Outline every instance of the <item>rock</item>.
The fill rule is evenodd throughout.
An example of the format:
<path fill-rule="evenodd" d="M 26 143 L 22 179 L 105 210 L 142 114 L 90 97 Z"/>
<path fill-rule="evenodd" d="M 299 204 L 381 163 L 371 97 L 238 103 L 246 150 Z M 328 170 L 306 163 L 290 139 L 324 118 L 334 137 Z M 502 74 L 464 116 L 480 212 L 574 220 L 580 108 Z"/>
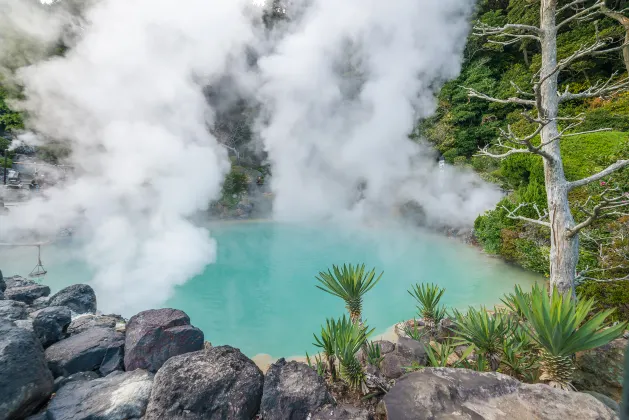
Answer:
<path fill-rule="evenodd" d="M 396 379 L 402 376 L 405 372 L 404 367 L 410 366 L 412 364 L 412 360 L 409 358 L 396 352 L 391 353 L 387 353 L 384 357 L 381 364 L 380 369 L 383 376 L 389 379 Z"/>
<path fill-rule="evenodd" d="M 5 297 L 3 292 L 1 290 L 0 292 L 0 300 L 5 300 Z"/>
<path fill-rule="evenodd" d="M 326 405 L 314 414 L 311 418 L 311 420 L 371 420 L 372 418 L 368 410 L 347 405 L 334 406 L 332 405 Z"/>
<path fill-rule="evenodd" d="M 125 370 L 130 371 L 136 369 L 145 369 L 155 373 L 169 358 L 182 354 L 200 350 L 203 348 L 204 336 L 201 330 L 190 325 L 190 319 L 183 311 L 172 309 L 159 309 L 140 312 L 129 320 L 126 326 L 125 355 Z"/>
<path fill-rule="evenodd" d="M 4 292 L 6 289 L 6 283 L 2 274 L 2 272 L 0 269 L 0 292 Z"/>
<path fill-rule="evenodd" d="M 258 412 L 262 395 L 264 378 L 262 373 L 252 360 L 243 355 L 240 351 L 229 346 L 220 346 L 170 358 L 155 375 L 153 389 L 144 420 L 198 420 L 211 419 L 250 420 Z"/>
<path fill-rule="evenodd" d="M 58 342 L 47 348 L 45 352 L 49 367 L 55 377 L 66 376 L 79 372 L 90 371 L 97 371 L 102 375 L 106 375 L 115 370 L 122 369 L 124 349 L 124 335 L 107 328 L 94 328 Z"/>
<path fill-rule="evenodd" d="M 422 365 L 425 365 L 427 360 L 424 344 L 410 338 L 400 337 L 396 345 L 396 352 L 402 356 L 406 358 L 416 362 Z"/>
<path fill-rule="evenodd" d="M 590 395 L 555 389 L 543 384 L 524 384 L 511 377 L 494 372 L 482 373 L 465 369 L 441 368 L 426 368 L 420 371 L 408 374 L 399 379 L 379 404 L 377 414 L 386 416 L 390 420 L 429 418 L 434 420 L 455 418 L 460 419 L 549 419 L 564 418 L 574 420 L 598 419 L 604 420 L 617 418 L 613 411 Z"/>
<path fill-rule="evenodd" d="M 620 416 L 620 405 L 615 401 L 611 398 L 605 395 L 592 391 L 585 391 L 584 393 L 588 394 L 592 396 L 604 404 L 615 412 L 617 416 Z"/>
<path fill-rule="evenodd" d="M 373 342 L 376 344 L 380 346 L 381 355 L 385 355 L 394 351 L 395 349 L 395 343 L 385 340 L 378 340 Z"/>
<path fill-rule="evenodd" d="M 48 286 L 39 284 L 35 282 L 31 282 L 27 285 L 16 287 L 9 287 L 5 290 L 4 294 L 6 299 L 22 302 L 28 305 L 32 304 L 36 299 L 50 295 L 50 289 Z"/>
<path fill-rule="evenodd" d="M 621 400 L 621 395 L 623 386 L 624 356 L 628 341 L 623 338 L 619 338 L 603 346 L 584 352 L 578 353 L 577 356 L 576 370 L 573 377 L 573 384 L 575 388 L 581 391 L 594 391 L 605 395 L 613 399 L 618 402 Z"/>
<path fill-rule="evenodd" d="M 88 372 L 81 372 L 71 375 L 67 377 L 62 376 L 55 379 L 54 382 L 54 392 L 57 392 L 60 388 L 68 383 L 72 382 L 81 381 L 87 381 L 97 379 L 101 377 L 95 372 L 90 371 Z"/>
<path fill-rule="evenodd" d="M 24 303 L 11 300 L 0 300 L 0 319 L 5 319 L 11 321 L 19 320 L 23 320 L 27 318 L 26 306 Z"/>
<path fill-rule="evenodd" d="M 67 330 L 68 334 L 75 335 L 95 327 L 108 328 L 113 330 L 116 326 L 117 321 L 115 317 L 109 316 L 89 314 L 84 314 L 86 315 L 79 316 L 72 320 Z"/>
<path fill-rule="evenodd" d="M 14 323 L 17 327 L 25 329 L 29 331 L 34 332 L 33 323 L 33 321 L 29 319 L 24 319 L 26 320 L 17 320 L 13 321 Z"/>
<path fill-rule="evenodd" d="M 50 298 L 48 297 L 42 297 L 35 299 L 29 306 L 29 312 L 34 312 L 42 309 L 48 306 L 48 303 Z"/>
<path fill-rule="evenodd" d="M 326 387 L 325 381 L 311 368 L 305 364 L 294 361 L 288 362 L 282 358 L 271 365 L 265 376 L 263 392 L 260 409 L 260 413 L 265 420 L 306 419 L 326 404 L 334 402 Z"/>
<path fill-rule="evenodd" d="M 16 276 L 6 277 L 4 279 L 6 286 L 4 287 L 8 288 L 19 287 L 23 287 L 32 285 L 37 284 L 37 283 L 32 280 L 27 279 L 23 277 L 15 275 Z"/>
<path fill-rule="evenodd" d="M 88 381 L 84 380 L 71 382 L 60 388 L 50 403 L 47 409 L 48 420 L 115 420 L 138 419 L 144 415 L 152 388 L 153 375 L 147 371 L 137 370 L 133 372 L 115 372 L 106 377 Z"/>
<path fill-rule="evenodd" d="M 17 327 L 10 321 L 0 320 L 0 419 L 22 419 L 33 413 L 49 399 L 53 389 L 53 378 L 46 364 L 42 347 L 34 333 Z"/>
<path fill-rule="evenodd" d="M 26 420 L 48 420 L 48 417 L 46 411 L 39 413 L 28 417 Z"/>
<path fill-rule="evenodd" d="M 49 306 L 65 306 L 69 308 L 74 312 L 78 314 L 89 313 L 95 313 L 97 308 L 96 296 L 93 289 L 89 285 L 83 284 L 76 284 L 63 289 L 51 297 L 49 301 Z"/>
<path fill-rule="evenodd" d="M 71 311 L 66 307 L 52 306 L 43 309 L 39 311 L 32 324 L 35 333 L 41 342 L 43 347 L 46 348 L 66 337 L 67 335 L 66 331 L 71 321 Z"/>

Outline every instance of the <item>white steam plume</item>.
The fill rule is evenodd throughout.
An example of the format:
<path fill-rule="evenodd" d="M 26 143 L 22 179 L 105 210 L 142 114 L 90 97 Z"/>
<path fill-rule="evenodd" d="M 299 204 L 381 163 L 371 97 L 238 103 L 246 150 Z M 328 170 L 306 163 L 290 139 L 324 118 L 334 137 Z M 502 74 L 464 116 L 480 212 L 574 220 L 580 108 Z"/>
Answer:
<path fill-rule="evenodd" d="M 370 206 L 352 207 L 351 203 L 356 197 L 356 186 L 366 180 L 365 202 L 384 209 L 408 200 L 415 200 L 423 206 L 429 220 L 456 225 L 468 224 L 479 213 L 495 204 L 499 192 L 480 184 L 474 175 L 453 173 L 452 167 L 443 174 L 437 170 L 433 154 L 407 139 L 417 118 L 429 116 L 434 110 L 436 92 L 443 82 L 458 75 L 474 0 L 399 0 L 392 2 L 377 0 L 318 0 L 310 3 L 273 52 L 259 61 L 263 80 L 259 99 L 268 106 L 261 132 L 273 168 L 273 187 L 277 195 L 274 205 L 276 216 L 283 219 L 298 219 L 353 217 Z"/>
<path fill-rule="evenodd" d="M 206 122 L 213 118 L 202 92 L 202 86 L 226 71 L 226 66 L 236 66 L 245 46 L 253 37 L 251 18 L 245 15 L 245 0 L 189 0 L 177 3 L 167 0 L 102 0 L 86 12 L 87 25 L 76 45 L 63 57 L 54 58 L 23 69 L 20 74 L 27 99 L 24 105 L 31 116 L 30 124 L 40 133 L 69 142 L 73 152 L 71 159 L 79 175 L 78 180 L 64 188 L 51 191 L 46 200 L 38 200 L 11 213 L 8 223 L 13 226 L 33 228 L 50 233 L 67 224 L 81 222 L 87 261 L 96 274 L 93 283 L 106 310 L 125 313 L 161 304 L 177 286 L 202 270 L 215 256 L 215 244 L 205 229 L 198 228 L 187 220 L 190 215 L 207 207 L 209 201 L 218 195 L 223 178 L 229 166 L 226 153 L 206 130 Z"/>

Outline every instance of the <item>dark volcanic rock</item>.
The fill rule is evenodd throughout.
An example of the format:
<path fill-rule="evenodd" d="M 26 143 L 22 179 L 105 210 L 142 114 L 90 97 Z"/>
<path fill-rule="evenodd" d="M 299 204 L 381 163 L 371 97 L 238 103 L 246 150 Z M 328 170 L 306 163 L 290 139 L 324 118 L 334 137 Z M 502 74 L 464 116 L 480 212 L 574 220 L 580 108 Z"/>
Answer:
<path fill-rule="evenodd" d="M 4 280 L 1 269 L 0 271 L 0 292 L 4 292 L 6 289 L 6 282 Z"/>
<path fill-rule="evenodd" d="M 139 419 L 144 415 L 151 391 L 153 375 L 147 371 L 137 370 L 133 372 L 115 372 L 104 378 L 86 381 L 77 381 L 71 382 L 60 388 L 51 401 L 47 409 L 48 420 L 116 420 Z"/>
<path fill-rule="evenodd" d="M 409 358 L 396 352 L 395 352 L 385 354 L 380 367 L 382 375 L 389 379 L 396 379 L 402 376 L 405 372 L 404 367 L 407 367 L 411 365 L 413 361 Z"/>
<path fill-rule="evenodd" d="M 183 311 L 172 309 L 159 309 L 141 312 L 131 318 L 126 326 L 125 355 L 125 370 L 145 369 L 155 373 L 170 357 L 203 349 L 204 336 L 202 331 L 190 325 L 190 319 Z"/>
<path fill-rule="evenodd" d="M 609 420 L 617 418 L 613 411 L 590 395 L 555 389 L 543 384 L 530 385 L 521 383 L 514 378 L 494 372 L 482 373 L 465 369 L 441 368 L 426 368 L 418 372 L 411 373 L 400 378 L 383 399 L 378 408 L 378 414 L 387 416 L 388 420 L 422 419 L 427 418 L 438 420 L 455 418 L 472 420 L 489 419 L 560 419 L 583 420 L 590 419 Z"/>
<path fill-rule="evenodd" d="M 264 378 L 260 369 L 237 349 L 227 346 L 220 346 L 208 349 L 176 356 L 168 360 L 156 374 L 150 400 L 144 420 L 200 420 L 211 419 L 250 420 L 258 412 L 262 395 Z"/>
<path fill-rule="evenodd" d="M 1 290 L 0 292 L 0 300 L 4 300 L 5 298 L 4 294 Z"/>
<path fill-rule="evenodd" d="M 53 378 L 47 367 L 42 347 L 35 335 L 29 331 L 15 326 L 12 322 L 0 320 L 0 419 L 22 419 L 33 413 L 47 401 L 53 390 Z"/>
<path fill-rule="evenodd" d="M 293 361 L 287 362 L 282 358 L 270 366 L 265 377 L 263 394 L 261 402 L 260 413 L 265 420 L 281 420 L 286 419 L 291 420 L 306 419 L 317 410 L 333 400 L 326 387 L 325 382 L 313 369 L 304 364 Z"/>
<path fill-rule="evenodd" d="M 103 375 L 107 375 L 111 372 L 122 369 L 124 349 L 124 335 L 107 328 L 94 328 L 58 342 L 46 349 L 45 353 L 48 365 L 54 376 L 68 376 L 77 372 L 90 371 L 97 371 Z"/>
<path fill-rule="evenodd" d="M 89 285 L 83 284 L 76 284 L 63 289 L 51 297 L 49 301 L 49 306 L 65 306 L 69 308 L 74 312 L 78 314 L 89 313 L 95 313 L 97 308 L 96 296 L 93 289 Z"/>
<path fill-rule="evenodd" d="M 376 344 L 380 347 L 381 355 L 385 355 L 394 351 L 396 346 L 393 342 L 385 340 L 378 340 L 373 342 Z"/>
<path fill-rule="evenodd" d="M 25 329 L 34 333 L 33 322 L 31 319 L 26 319 L 24 320 L 17 320 L 13 321 L 14 323 L 17 327 Z"/>
<path fill-rule="evenodd" d="M 95 327 L 107 328 L 114 329 L 118 320 L 114 317 L 101 315 L 87 314 L 82 316 L 75 318 L 70 324 L 67 331 L 71 335 L 75 335 Z"/>
<path fill-rule="evenodd" d="M 427 357 L 426 354 L 424 344 L 413 339 L 404 337 L 400 337 L 396 345 L 396 352 L 407 359 L 414 361 L 425 366 Z"/>
<path fill-rule="evenodd" d="M 325 405 L 310 418 L 313 420 L 371 420 L 372 418 L 368 410 L 347 405 L 334 406 L 332 405 Z"/>
<path fill-rule="evenodd" d="M 101 377 L 95 372 L 90 371 L 88 372 L 79 372 L 75 374 L 65 377 L 62 376 L 55 379 L 54 382 L 54 392 L 56 392 L 62 387 L 67 384 L 71 382 L 83 381 L 87 381 L 97 379 Z"/>
<path fill-rule="evenodd" d="M 32 304 L 36 299 L 50 295 L 50 289 L 48 286 L 29 281 L 30 283 L 24 286 L 12 287 L 11 286 L 6 289 L 4 293 L 6 299 L 8 299 L 22 302 L 28 305 Z"/>
<path fill-rule="evenodd" d="M 26 306 L 24 303 L 11 300 L 0 300 L 0 319 L 5 319 L 11 321 L 19 320 L 23 320 L 27 318 L 27 311 Z"/>
<path fill-rule="evenodd" d="M 29 313 L 33 313 L 34 312 L 42 309 L 48 306 L 49 298 L 50 297 L 42 297 L 35 299 L 29 306 Z"/>
<path fill-rule="evenodd" d="M 66 307 L 59 307 L 53 306 L 40 310 L 39 312 L 33 321 L 33 330 L 41 342 L 44 348 L 48 347 L 66 337 L 66 330 L 71 321 L 71 311 Z"/>

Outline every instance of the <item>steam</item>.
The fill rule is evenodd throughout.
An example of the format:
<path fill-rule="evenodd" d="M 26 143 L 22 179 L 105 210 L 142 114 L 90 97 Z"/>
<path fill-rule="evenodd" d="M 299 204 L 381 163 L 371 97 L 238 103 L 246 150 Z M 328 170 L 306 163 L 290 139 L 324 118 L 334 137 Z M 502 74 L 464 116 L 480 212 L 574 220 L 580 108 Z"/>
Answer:
<path fill-rule="evenodd" d="M 75 43 L 65 55 L 22 68 L 17 74 L 25 89 L 24 109 L 28 111 L 32 130 L 19 138 L 27 144 L 44 144 L 52 139 L 70 144 L 77 177 L 70 183 L 11 213 L 7 222 L 17 236 L 23 228 L 50 235 L 66 225 L 79 225 L 83 257 L 96 274 L 92 282 L 106 310 L 127 314 L 163 303 L 177 285 L 182 284 L 214 260 L 217 246 L 206 230 L 189 221 L 219 195 L 224 175 L 230 169 L 226 151 L 208 131 L 216 112 L 203 95 L 203 87 L 228 79 L 237 81 L 237 96 L 257 100 L 261 110 L 255 130 L 272 163 L 275 218 L 286 220 L 350 220 L 388 216 L 396 206 L 410 200 L 420 203 L 431 222 L 464 225 L 497 201 L 497 192 L 481 183 L 475 175 L 448 168 L 444 173 L 436 168 L 433 151 L 407 139 L 418 117 L 430 116 L 435 106 L 435 94 L 444 81 L 457 75 L 474 0 L 344 0 L 300 0 L 291 5 L 293 20 L 264 35 L 260 29 L 259 9 L 252 8 L 251 0 L 188 0 L 179 5 L 169 0 L 101 0 L 82 11 L 81 26 L 74 25 Z M 72 19 L 66 12 L 53 14 L 45 32 L 37 32 L 34 11 L 9 9 L 11 24 L 46 45 L 60 36 Z M 257 67 L 246 60 L 251 50 L 257 51 Z M 358 186 L 365 183 L 364 200 L 357 203 Z"/>
<path fill-rule="evenodd" d="M 447 222 L 452 226 L 468 224 L 477 214 L 496 203 L 498 192 L 472 183 L 480 184 L 473 175 L 453 173 L 451 167 L 445 175 L 436 169 L 434 153 L 409 140 L 408 136 L 418 118 L 429 116 L 435 109 L 435 95 L 442 83 L 458 74 L 470 16 L 474 4 L 473 0 L 448 0 L 430 1 L 402 0 L 391 2 L 376 0 L 318 0 L 293 25 L 273 53 L 259 61 L 264 85 L 260 90 L 261 101 L 269 105 L 267 118 L 271 121 L 260 130 L 272 164 L 274 189 L 277 195 L 274 205 L 276 216 L 283 219 L 346 218 L 388 211 L 395 205 L 411 200 L 418 202 L 433 222 Z M 360 206 L 352 206 L 360 182 L 366 182 L 365 200 Z"/>
<path fill-rule="evenodd" d="M 19 75 L 25 87 L 25 108 L 34 118 L 30 121 L 37 132 L 68 142 L 73 152 L 71 159 L 80 177 L 64 188 L 51 191 L 46 200 L 38 200 L 11 213 L 8 224 L 52 234 L 60 227 L 76 224 L 81 225 L 86 260 L 96 274 L 92 282 L 109 310 L 123 313 L 160 304 L 171 294 L 173 288 L 198 273 L 214 259 L 216 245 L 206 230 L 189 223 L 188 217 L 207 206 L 219 193 L 223 178 L 229 167 L 226 153 L 208 132 L 206 125 L 214 117 L 202 94 L 202 87 L 226 71 L 227 65 L 237 65 L 245 44 L 252 39 L 253 31 L 242 1 L 229 0 L 217 1 L 191 0 L 176 6 L 170 0 L 105 0 L 87 11 L 86 20 L 90 22 L 76 45 L 66 55 L 22 69 Z"/>

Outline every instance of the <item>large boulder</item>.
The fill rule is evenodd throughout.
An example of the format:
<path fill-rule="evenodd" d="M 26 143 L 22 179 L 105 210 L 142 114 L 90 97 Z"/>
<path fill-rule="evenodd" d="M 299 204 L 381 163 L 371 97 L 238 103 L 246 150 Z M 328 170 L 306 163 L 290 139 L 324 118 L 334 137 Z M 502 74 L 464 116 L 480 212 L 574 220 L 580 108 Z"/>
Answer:
<path fill-rule="evenodd" d="M 118 320 L 115 316 L 103 315 L 85 314 L 75 318 L 70 324 L 67 330 L 68 334 L 73 335 L 78 334 L 92 328 L 97 327 L 115 329 Z"/>
<path fill-rule="evenodd" d="M 227 346 L 219 346 L 170 358 L 155 375 L 153 389 L 144 420 L 200 420 L 211 419 L 250 420 L 258 412 L 262 395 L 264 378 L 260 369 L 237 349 Z"/>
<path fill-rule="evenodd" d="M 325 381 L 313 369 L 306 365 L 295 361 L 287 362 L 283 358 L 271 365 L 265 376 L 263 394 L 260 409 L 260 413 L 265 420 L 282 420 L 287 419 L 292 420 L 307 419 L 316 411 L 333 400 L 326 387 Z"/>
<path fill-rule="evenodd" d="M 27 312 L 27 308 L 24 303 L 11 300 L 0 300 L 0 319 L 3 319 L 11 321 L 22 320 L 26 319 L 28 315 Z"/>
<path fill-rule="evenodd" d="M 416 362 L 421 365 L 426 365 L 427 357 L 425 349 L 425 343 L 420 342 L 413 339 L 404 337 L 400 337 L 396 345 L 395 352 L 401 356 L 412 361 Z"/>
<path fill-rule="evenodd" d="M 71 311 L 66 307 L 56 306 L 52 306 L 39 311 L 33 322 L 33 330 L 41 342 L 43 347 L 46 348 L 66 337 L 67 333 L 66 331 L 71 321 Z"/>
<path fill-rule="evenodd" d="M 146 410 L 152 387 L 153 374 L 142 370 L 137 370 L 133 372 L 115 372 L 103 378 L 92 380 L 73 381 L 60 388 L 47 407 L 47 420 L 121 420 L 142 418 Z"/>
<path fill-rule="evenodd" d="M 311 418 L 311 420 L 371 420 L 372 417 L 368 410 L 347 405 L 341 405 L 337 406 L 331 405 L 326 405 L 316 412 Z"/>
<path fill-rule="evenodd" d="M 124 335 L 107 328 L 94 328 L 70 337 L 54 344 L 46 349 L 45 354 L 48 365 L 54 376 L 68 376 L 77 372 L 90 371 L 97 371 L 102 375 L 106 375 L 116 370 L 121 370 L 123 365 L 124 345 Z"/>
<path fill-rule="evenodd" d="M 88 372 L 79 372 L 74 374 L 67 377 L 62 376 L 55 379 L 54 384 L 54 392 L 56 392 L 62 387 L 67 384 L 71 382 L 86 381 L 94 380 L 100 378 L 100 377 L 96 372 L 90 371 Z"/>
<path fill-rule="evenodd" d="M 88 313 L 95 313 L 97 308 L 97 304 L 95 292 L 89 285 L 83 284 L 76 284 L 63 289 L 51 297 L 49 301 L 49 306 L 65 306 L 71 309 L 75 313 L 79 314 Z"/>
<path fill-rule="evenodd" d="M 418 372 L 411 373 L 400 378 L 383 399 L 378 408 L 378 413 L 385 416 L 390 420 L 400 420 L 425 418 L 436 419 L 449 419 L 453 418 L 474 420 L 481 419 L 549 419 L 564 418 L 574 420 L 588 420 L 592 419 L 611 420 L 616 418 L 615 413 L 591 395 L 555 389 L 543 384 L 530 385 L 521 383 L 512 377 L 497 373 L 482 373 L 465 369 L 441 368 L 426 368 Z"/>
<path fill-rule="evenodd" d="M 145 369 L 154 373 L 171 357 L 186 353 L 197 351 L 203 349 L 204 336 L 201 330 L 190 325 L 190 318 L 182 311 L 173 309 L 144 310 L 131 318 L 126 326 L 125 357 L 125 370 Z"/>
<path fill-rule="evenodd" d="M 402 376 L 406 372 L 404 368 L 412 365 L 413 361 L 412 359 L 404 355 L 400 354 L 396 352 L 391 352 L 384 355 L 380 367 L 381 374 L 385 377 L 389 379 L 396 379 Z"/>
<path fill-rule="evenodd" d="M 11 322 L 4 320 L 0 320 L 0 419 L 22 419 L 33 413 L 48 400 L 53 390 L 53 378 L 46 364 L 43 348 L 34 334 L 27 330 L 17 327 Z"/>
<path fill-rule="evenodd" d="M 619 402 L 621 398 L 623 386 L 624 366 L 624 358 L 628 340 L 621 337 L 603 346 L 576 354 L 576 369 L 573 379 L 573 384 L 578 390 L 587 391 L 594 391 L 608 396 Z"/>
<path fill-rule="evenodd" d="M 4 292 L 5 299 L 8 299 L 22 302 L 28 305 L 32 304 L 36 299 L 50 295 L 50 290 L 49 286 L 43 285 L 33 281 L 21 278 L 14 278 L 7 286 L 7 288 Z"/>

